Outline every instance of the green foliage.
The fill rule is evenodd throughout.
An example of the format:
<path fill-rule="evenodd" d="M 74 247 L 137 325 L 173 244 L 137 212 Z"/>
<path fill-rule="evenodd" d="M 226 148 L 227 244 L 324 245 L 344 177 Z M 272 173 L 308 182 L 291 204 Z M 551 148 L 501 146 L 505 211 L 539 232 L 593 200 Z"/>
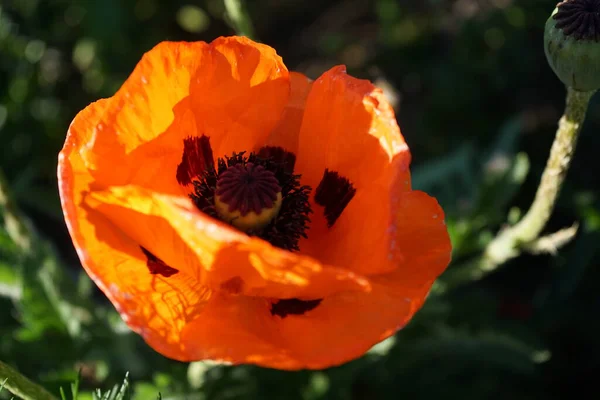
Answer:
<path fill-rule="evenodd" d="M 598 301 L 600 220 L 599 175 L 593 171 L 600 142 L 600 102 L 593 101 L 568 181 L 549 229 L 553 231 L 579 221 L 581 229 L 574 241 L 556 255 L 520 256 L 489 277 L 472 262 L 506 220 L 512 224 L 532 200 L 563 105 L 564 89 L 546 63 L 542 43 L 544 23 L 556 3 L 550 0 L 501 2 L 438 1 L 404 2 L 390 0 L 305 2 L 300 0 L 239 2 L 205 1 L 109 0 L 70 1 L 5 0 L 0 7 L 0 166 L 6 175 L 14 204 L 0 203 L 0 359 L 63 400 L 156 399 L 222 399 L 429 399 L 433 398 L 494 399 L 565 398 L 576 390 L 594 390 L 594 380 L 584 379 L 600 368 Z M 235 28 L 276 47 L 289 67 L 315 77 L 333 64 L 345 63 L 352 74 L 377 81 L 396 104 L 399 122 L 413 155 L 413 187 L 436 196 L 445 210 L 453 245 L 453 264 L 435 284 L 427 302 L 409 325 L 355 362 L 322 371 L 284 372 L 248 366 L 230 366 L 207 362 L 181 363 L 168 360 L 149 349 L 142 339 L 128 330 L 113 308 L 82 271 L 63 222 L 56 186 L 56 159 L 72 117 L 93 100 L 112 95 L 143 53 L 162 40 L 207 40 L 234 33 Z M 10 381 L 6 381 L 0 399 L 10 399 Z"/>

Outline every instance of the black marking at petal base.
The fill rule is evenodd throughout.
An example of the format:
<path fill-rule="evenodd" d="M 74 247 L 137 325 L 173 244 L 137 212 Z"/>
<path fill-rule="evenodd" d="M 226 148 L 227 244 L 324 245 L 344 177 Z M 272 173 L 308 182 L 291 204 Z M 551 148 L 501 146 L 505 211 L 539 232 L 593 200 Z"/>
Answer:
<path fill-rule="evenodd" d="M 189 137 L 184 140 L 184 147 L 181 161 L 177 168 L 176 177 L 179 184 L 184 186 L 190 184 L 194 179 L 202 176 L 205 171 L 214 169 L 214 161 L 212 149 L 210 143 L 210 138 L 204 135 L 200 137 Z"/>
<path fill-rule="evenodd" d="M 251 162 L 234 165 L 228 168 L 223 173 L 219 174 L 215 193 L 219 200 L 229 206 L 229 212 L 239 211 L 242 216 L 246 216 L 251 211 L 260 214 L 263 209 L 268 209 L 274 207 L 278 194 L 281 190 L 277 179 L 272 171 L 266 169 L 264 166 L 255 164 Z"/>
<path fill-rule="evenodd" d="M 319 306 L 323 299 L 307 300 L 302 300 L 295 298 L 291 299 L 281 299 L 276 302 L 272 303 L 270 313 L 271 311 L 271 315 L 278 316 L 284 318 L 289 315 L 302 315 L 309 311 L 314 309 Z"/>
<path fill-rule="evenodd" d="M 296 155 L 288 151 L 281 147 L 273 146 L 263 146 L 258 152 L 257 157 L 264 159 L 270 159 L 273 163 L 281 164 L 284 169 L 289 173 L 293 173 L 295 165 L 296 159 Z"/>
<path fill-rule="evenodd" d="M 198 209 L 204 213 L 216 219 L 220 218 L 215 208 L 215 193 L 219 177 L 230 167 L 238 165 L 244 166 L 249 163 L 262 166 L 275 175 L 281 189 L 282 201 L 279 213 L 268 225 L 258 232 L 248 231 L 248 235 L 260 237 L 275 246 L 286 250 L 295 251 L 299 250 L 299 239 L 307 237 L 306 232 L 310 220 L 309 216 L 312 212 L 309 200 L 311 188 L 300 184 L 300 175 L 294 175 L 284 163 L 277 162 L 270 158 L 266 158 L 264 152 L 262 157 L 253 153 L 247 156 L 243 152 L 235 153 L 230 157 L 219 158 L 217 162 L 217 169 L 205 171 L 203 175 L 193 181 L 194 190 L 190 197 Z"/>
<path fill-rule="evenodd" d="M 152 253 L 148 250 L 142 246 L 139 246 L 147 259 L 147 266 L 151 274 L 155 275 L 158 274 L 168 278 L 176 274 L 180 271 L 169 266 L 164 261 L 157 257 Z"/>
<path fill-rule="evenodd" d="M 556 21 L 556 28 L 561 29 L 565 36 L 571 36 L 578 40 L 587 40 L 600 41 L 600 0 L 567 0 L 557 4 L 558 10 L 553 17 Z"/>
<path fill-rule="evenodd" d="M 325 208 L 324 213 L 329 227 L 332 227 L 356 193 L 356 190 L 350 181 L 336 172 L 326 169 L 322 179 L 315 191 L 315 202 Z"/>

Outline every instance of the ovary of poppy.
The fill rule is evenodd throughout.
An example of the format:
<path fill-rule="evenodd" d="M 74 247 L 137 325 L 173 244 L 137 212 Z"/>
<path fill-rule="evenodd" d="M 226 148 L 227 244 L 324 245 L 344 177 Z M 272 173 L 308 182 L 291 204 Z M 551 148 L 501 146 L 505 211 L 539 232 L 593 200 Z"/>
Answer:
<path fill-rule="evenodd" d="M 74 118 L 59 158 L 58 175 L 62 208 L 74 244 L 85 270 L 112 302 L 130 328 L 141 335 L 149 345 L 167 357 L 183 361 L 211 359 L 285 369 L 318 369 L 337 365 L 359 357 L 373 345 L 405 326 L 422 304 L 432 284 L 450 262 L 451 247 L 442 211 L 435 199 L 410 187 L 410 155 L 391 108 L 380 91 L 367 81 L 348 76 L 342 66 L 332 68 L 314 81 L 288 70 L 272 48 L 241 37 L 227 37 L 207 43 L 162 42 L 146 54 L 115 96 L 92 103 Z M 215 194 L 220 184 L 221 209 L 237 210 L 239 215 L 262 215 L 261 225 L 238 230 L 215 208 Z M 277 197 L 281 209 L 271 210 Z"/>

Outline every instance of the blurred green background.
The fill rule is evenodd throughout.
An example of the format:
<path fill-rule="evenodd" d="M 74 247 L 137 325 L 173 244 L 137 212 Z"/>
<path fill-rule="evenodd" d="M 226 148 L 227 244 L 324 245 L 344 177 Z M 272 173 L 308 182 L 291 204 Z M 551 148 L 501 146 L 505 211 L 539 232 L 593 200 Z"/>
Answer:
<path fill-rule="evenodd" d="M 523 255 L 494 271 L 480 271 L 470 262 L 506 221 L 515 221 L 532 200 L 564 103 L 565 89 L 547 65 L 542 47 L 543 25 L 557 2 L 552 0 L 342 0 L 338 1 L 266 0 L 249 1 L 244 5 L 249 19 L 237 19 L 238 1 L 208 0 L 0 0 L 0 164 L 15 204 L 1 202 L 3 226 L 0 230 L 0 358 L 57 395 L 60 387 L 68 389 L 80 370 L 80 399 L 91 399 L 94 388 L 110 389 L 129 373 L 131 399 L 187 399 L 454 399 L 563 399 L 582 391 L 600 399 L 596 375 L 600 369 L 600 251 L 600 178 L 597 152 L 600 148 L 600 96 L 592 100 L 574 162 L 547 231 L 553 231 L 579 222 L 579 231 L 574 240 L 555 255 Z M 206 40 L 242 32 L 276 48 L 290 70 L 301 71 L 314 78 L 333 65 L 344 63 L 353 76 L 370 79 L 383 88 L 396 109 L 399 123 L 413 153 L 413 186 L 436 196 L 446 211 L 454 248 L 453 264 L 435 285 L 427 304 L 407 327 L 357 361 L 324 371 L 290 373 L 247 366 L 231 367 L 202 363 L 185 364 L 168 360 L 150 350 L 137 335 L 130 333 L 105 298 L 82 272 L 62 218 L 56 184 L 56 162 L 69 124 L 77 112 L 96 99 L 113 95 L 144 52 L 163 40 Z M 38 235 L 30 245 L 11 231 L 10 208 L 19 208 Z M 11 398 L 3 389 L 0 399 Z"/>

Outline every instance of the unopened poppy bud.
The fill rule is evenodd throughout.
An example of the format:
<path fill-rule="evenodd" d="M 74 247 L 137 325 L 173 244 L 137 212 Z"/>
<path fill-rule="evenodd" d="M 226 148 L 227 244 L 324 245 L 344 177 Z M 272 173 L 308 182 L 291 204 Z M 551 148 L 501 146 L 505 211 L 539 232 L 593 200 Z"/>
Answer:
<path fill-rule="evenodd" d="M 249 162 L 244 165 L 240 164 L 231 166 L 219 176 L 215 194 L 215 208 L 221 218 L 237 228 L 245 232 L 252 231 L 259 231 L 275 218 L 281 209 L 282 199 L 281 187 L 273 172 L 266 169 L 262 166 Z"/>
<path fill-rule="evenodd" d="M 567 0 L 559 3 L 546 23 L 545 27 L 544 42 L 545 54 L 552 69 L 564 84 L 576 90 L 583 91 L 592 91 L 600 88 L 600 0 Z"/>

